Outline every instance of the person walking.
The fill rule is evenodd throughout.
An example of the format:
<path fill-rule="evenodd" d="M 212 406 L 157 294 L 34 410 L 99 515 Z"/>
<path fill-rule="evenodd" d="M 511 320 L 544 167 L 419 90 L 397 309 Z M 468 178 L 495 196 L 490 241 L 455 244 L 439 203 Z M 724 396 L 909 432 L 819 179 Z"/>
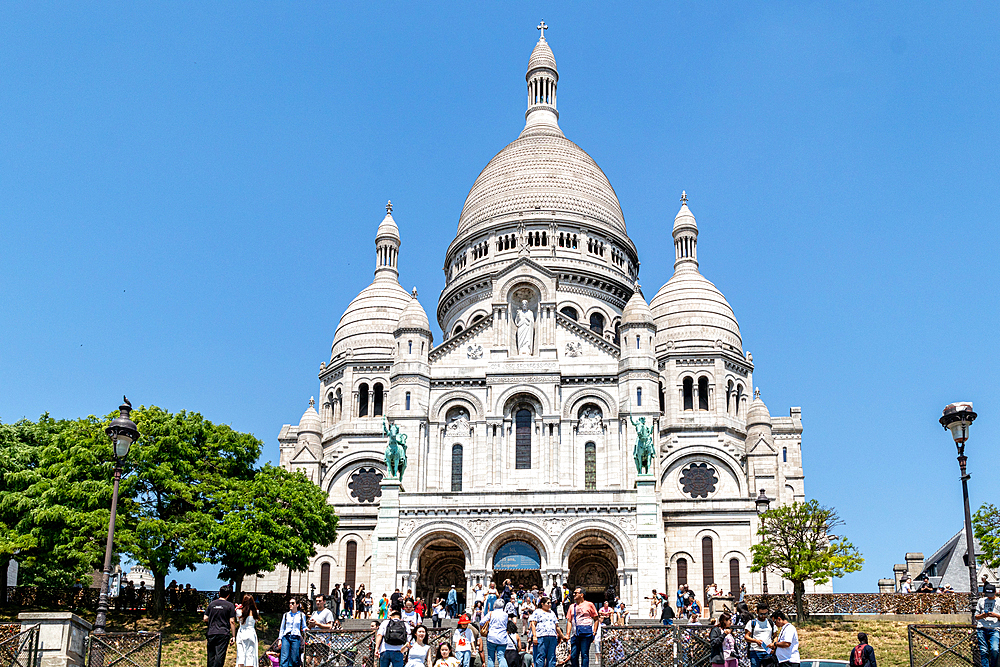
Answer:
<path fill-rule="evenodd" d="M 422 624 L 415 627 L 412 633 L 410 643 L 407 654 L 407 661 L 404 667 L 431 667 L 428 660 L 431 647 L 427 644 L 428 634 L 428 630 Z"/>
<path fill-rule="evenodd" d="M 442 625 L 442 617 L 444 614 L 444 605 L 441 599 L 436 597 L 432 609 L 432 628 L 440 628 Z"/>
<path fill-rule="evenodd" d="M 381 623 L 376 633 L 376 639 L 374 651 L 379 667 L 403 667 L 405 662 L 403 650 L 409 643 L 410 632 L 406 623 L 402 621 L 400 610 L 394 608 L 390 612 L 389 618 Z"/>
<path fill-rule="evenodd" d="M 387 596 L 384 592 L 379 601 L 378 619 L 380 622 L 388 618 L 389 601 Z"/>
<path fill-rule="evenodd" d="M 246 593 L 242 599 L 238 630 L 235 639 L 237 654 L 236 667 L 257 667 L 259 658 L 258 651 L 258 640 L 255 628 L 256 623 L 259 619 L 259 612 L 252 595 Z"/>
<path fill-rule="evenodd" d="M 796 629 L 787 619 L 783 612 L 779 611 L 774 612 L 771 617 L 778 629 L 778 635 L 770 646 L 774 653 L 780 667 L 799 667 L 800 662 L 799 647 L 799 642 Z"/>
<path fill-rule="evenodd" d="M 490 582 L 488 590 L 485 599 L 484 612 L 487 614 L 493 611 L 499 596 L 494 582 Z"/>
<path fill-rule="evenodd" d="M 454 618 L 457 616 L 458 608 L 458 603 L 456 586 L 452 584 L 447 595 L 447 612 L 449 618 Z"/>
<path fill-rule="evenodd" d="M 279 631 L 279 638 L 281 642 L 280 667 L 299 667 L 301 661 L 302 637 L 307 625 L 304 613 L 299 610 L 297 600 L 293 597 L 289 602 L 289 611 L 283 615 Z"/>
<path fill-rule="evenodd" d="M 219 597 L 208 604 L 202 620 L 207 623 L 207 667 L 224 667 L 229 642 L 235 643 L 237 619 L 235 606 L 229 599 L 231 595 L 231 589 L 229 585 L 222 585 L 219 590 Z"/>
<path fill-rule="evenodd" d="M 335 618 L 340 618 L 340 610 L 342 599 L 342 593 L 339 582 L 334 587 L 333 591 L 330 592 L 330 598 L 332 602 L 332 612 Z"/>
<path fill-rule="evenodd" d="M 528 635 L 531 639 L 534 667 L 556 667 L 556 649 L 558 642 L 563 640 L 564 636 L 558 625 L 557 615 L 552 610 L 552 602 L 550 598 L 544 596 L 539 599 L 539 607 L 533 611 L 530 617 L 530 631 Z"/>
<path fill-rule="evenodd" d="M 567 625 L 566 634 L 570 637 L 571 651 L 571 667 L 589 667 L 589 653 L 599 626 L 599 616 L 593 603 L 585 600 L 583 588 L 577 587 L 574 592 L 574 603 L 570 606 L 567 616 Z"/>
<path fill-rule="evenodd" d="M 364 607 L 367 596 L 367 593 L 365 589 L 365 585 L 362 582 L 358 587 L 355 593 L 355 605 L 354 618 L 361 618 L 364 611 Z"/>
<path fill-rule="evenodd" d="M 983 587 L 984 597 L 979 598 L 976 607 L 975 619 L 976 623 L 980 657 L 982 667 L 997 667 L 1000 650 L 1000 608 L 997 604 L 996 597 L 996 585 L 987 582 Z"/>
<path fill-rule="evenodd" d="M 725 651 L 725 644 L 727 639 L 731 639 L 732 632 L 730 624 L 730 616 L 724 612 L 718 620 L 718 623 L 711 628 L 709 635 L 709 661 L 713 667 L 724 667 L 726 662 Z"/>
<path fill-rule="evenodd" d="M 868 644 L 868 637 L 866 633 L 860 632 L 857 636 L 859 643 L 851 652 L 848 662 L 852 667 L 877 667 L 876 660 L 873 647 Z"/>
<path fill-rule="evenodd" d="M 756 605 L 756 617 L 748 621 L 745 625 L 745 637 L 748 647 L 748 656 L 751 667 L 760 667 L 764 657 L 768 655 L 775 628 L 768 616 L 768 605 L 762 602 Z"/>
<path fill-rule="evenodd" d="M 500 605 L 496 605 L 484 618 L 481 627 L 481 632 L 485 637 L 486 648 L 485 655 L 485 667 L 508 667 L 504 655 L 508 640 L 507 628 L 508 618 L 507 612 Z"/>
<path fill-rule="evenodd" d="M 454 654 L 461 666 L 462 667 L 471 667 L 472 663 L 472 654 L 475 638 L 473 630 L 469 627 L 470 619 L 467 615 L 463 614 L 458 618 L 457 627 L 452 636 L 452 643 L 454 646 Z"/>

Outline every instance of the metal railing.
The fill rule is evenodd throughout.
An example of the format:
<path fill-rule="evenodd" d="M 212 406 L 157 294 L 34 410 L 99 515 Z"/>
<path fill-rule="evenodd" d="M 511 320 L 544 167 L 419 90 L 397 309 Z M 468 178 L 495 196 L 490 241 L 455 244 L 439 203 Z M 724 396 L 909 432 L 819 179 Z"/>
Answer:
<path fill-rule="evenodd" d="M 98 635 L 93 633 L 89 637 L 86 663 L 87 667 L 160 667 L 161 658 L 162 638 L 161 633 L 135 632 L 122 632 Z"/>
<path fill-rule="evenodd" d="M 976 598 L 967 593 L 946 592 L 936 593 L 851 593 L 805 594 L 803 600 L 807 615 L 870 614 L 925 614 L 934 613 L 947 614 L 966 613 L 971 612 Z M 764 595 L 747 595 L 745 601 L 750 609 L 754 609 L 757 602 L 765 598 L 771 610 L 795 611 L 794 595 L 790 594 Z"/>
<path fill-rule="evenodd" d="M 35 625 L 22 630 L 20 624 L 0 624 L 0 667 L 36 667 L 40 664 L 39 657 L 39 626 Z"/>
<path fill-rule="evenodd" d="M 311 630 L 305 632 L 303 648 L 303 667 L 371 667 L 376 664 L 375 655 L 376 632 L 372 630 Z M 429 655 L 434 656 L 441 643 L 451 640 L 454 628 L 428 628 L 427 642 L 431 647 Z M 276 641 L 269 650 L 280 653 L 280 641 Z M 260 667 L 269 667 L 270 663 L 265 664 L 266 656 L 260 662 Z"/>
<path fill-rule="evenodd" d="M 28 586 L 8 587 L 6 601 L 0 601 L 0 605 L 21 609 L 48 609 L 96 611 L 99 595 L 98 588 L 55 588 Z M 205 609 L 209 602 L 218 598 L 218 591 L 201 591 L 194 589 L 176 589 L 165 589 L 165 608 L 169 610 L 193 612 Z M 259 610 L 264 613 L 283 613 L 288 610 L 288 600 L 295 597 L 304 611 L 310 612 L 311 601 L 308 595 L 303 593 L 269 593 L 253 593 Z M 118 595 L 110 600 L 111 607 L 117 612 L 145 612 L 152 603 L 152 589 L 133 589 L 123 588 Z"/>
<path fill-rule="evenodd" d="M 668 626 L 605 626 L 601 628 L 601 667 L 708 667 L 710 659 L 709 635 L 712 627 L 705 625 L 681 625 Z"/>
<path fill-rule="evenodd" d="M 908 642 L 911 667 L 980 667 L 978 639 L 975 628 L 970 625 L 948 625 L 921 624 L 908 626 Z"/>

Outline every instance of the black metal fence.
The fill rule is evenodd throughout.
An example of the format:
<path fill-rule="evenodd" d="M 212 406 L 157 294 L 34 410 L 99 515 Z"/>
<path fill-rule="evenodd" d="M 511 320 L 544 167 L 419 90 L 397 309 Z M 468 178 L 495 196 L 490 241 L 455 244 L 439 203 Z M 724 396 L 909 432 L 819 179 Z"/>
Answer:
<path fill-rule="evenodd" d="M 708 667 L 710 658 L 709 635 L 712 627 L 705 625 L 674 625 L 670 626 L 606 626 L 601 629 L 600 657 L 602 667 L 690 667 Z"/>
<path fill-rule="evenodd" d="M 23 630 L 19 624 L 0 624 L 0 667 L 36 667 L 40 664 L 39 657 L 39 629 L 37 625 L 29 627 Z"/>
<path fill-rule="evenodd" d="M 908 626 L 908 641 L 911 667 L 980 667 L 978 639 L 975 628 L 970 625 L 946 625 L 921 624 Z"/>
<path fill-rule="evenodd" d="M 372 667 L 377 664 L 374 651 L 376 634 L 375 630 L 307 630 L 304 637 L 303 656 L 304 667 Z M 427 643 L 431 646 L 429 656 L 435 655 L 440 644 L 451 640 L 454 629 L 448 628 L 428 628 Z M 268 650 L 280 653 L 280 641 L 276 641 Z M 265 656 L 260 662 L 260 667 L 271 667 Z"/>
<path fill-rule="evenodd" d="M 89 638 L 86 663 L 88 667 L 160 667 L 161 658 L 162 638 L 161 633 L 133 632 L 121 632 L 123 633 L 91 634 Z"/>

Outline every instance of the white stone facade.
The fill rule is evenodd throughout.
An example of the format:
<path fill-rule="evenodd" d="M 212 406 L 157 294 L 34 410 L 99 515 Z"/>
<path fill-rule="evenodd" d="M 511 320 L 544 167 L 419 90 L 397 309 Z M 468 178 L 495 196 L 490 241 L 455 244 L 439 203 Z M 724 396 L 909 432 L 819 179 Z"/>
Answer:
<path fill-rule="evenodd" d="M 675 273 L 647 305 L 637 283 L 639 260 L 613 189 L 596 163 L 560 131 L 556 106 L 557 69 L 544 36 L 532 52 L 527 75 L 528 107 L 524 132 L 486 165 L 466 199 L 457 235 L 445 254 L 446 283 L 435 312 L 446 339 L 435 347 L 427 316 L 416 297 L 397 283 L 401 238 L 390 207 L 376 233 L 376 279 L 348 306 L 335 335 L 330 360 L 321 365 L 318 410 L 311 404 L 298 425 L 284 425 L 279 436 L 282 466 L 301 471 L 327 491 L 341 518 L 338 542 L 320 551 L 309 572 L 293 573 L 292 590 L 331 589 L 335 583 L 364 584 L 376 594 L 410 588 L 423 597 L 510 576 L 528 583 L 584 585 L 595 598 L 611 585 L 634 610 L 653 589 L 673 591 L 681 580 L 700 592 L 713 580 L 725 591 L 744 582 L 752 593 L 760 589 L 760 577 L 749 573 L 750 548 L 756 528 L 755 496 L 761 488 L 779 504 L 804 498 L 800 409 L 773 420 L 759 397 L 753 398 L 753 357 L 744 352 L 737 319 L 722 294 L 697 271 L 697 224 L 684 199 L 674 224 Z M 382 484 L 385 418 L 407 435 L 408 463 L 401 486 Z M 641 417 L 654 426 L 656 456 L 649 475 L 637 476 L 633 453 L 637 433 L 630 420 Z M 537 552 L 537 568 L 514 572 L 495 570 L 497 551 L 516 540 Z M 245 582 L 248 590 L 284 590 L 287 570 Z M 780 579 L 772 576 L 770 591 L 780 590 Z"/>

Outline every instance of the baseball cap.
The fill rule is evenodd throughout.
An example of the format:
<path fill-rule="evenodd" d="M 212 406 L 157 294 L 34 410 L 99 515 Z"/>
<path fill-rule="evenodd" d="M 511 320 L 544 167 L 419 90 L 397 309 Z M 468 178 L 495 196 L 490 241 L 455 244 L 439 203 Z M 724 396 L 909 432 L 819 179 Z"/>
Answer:
<path fill-rule="evenodd" d="M 470 619 L 467 615 L 463 614 L 459 617 L 458 622 L 459 624 L 464 623 L 470 623 Z"/>
<path fill-rule="evenodd" d="M 983 587 L 983 593 L 988 596 L 996 594 L 996 586 L 991 583 L 986 583 Z"/>

